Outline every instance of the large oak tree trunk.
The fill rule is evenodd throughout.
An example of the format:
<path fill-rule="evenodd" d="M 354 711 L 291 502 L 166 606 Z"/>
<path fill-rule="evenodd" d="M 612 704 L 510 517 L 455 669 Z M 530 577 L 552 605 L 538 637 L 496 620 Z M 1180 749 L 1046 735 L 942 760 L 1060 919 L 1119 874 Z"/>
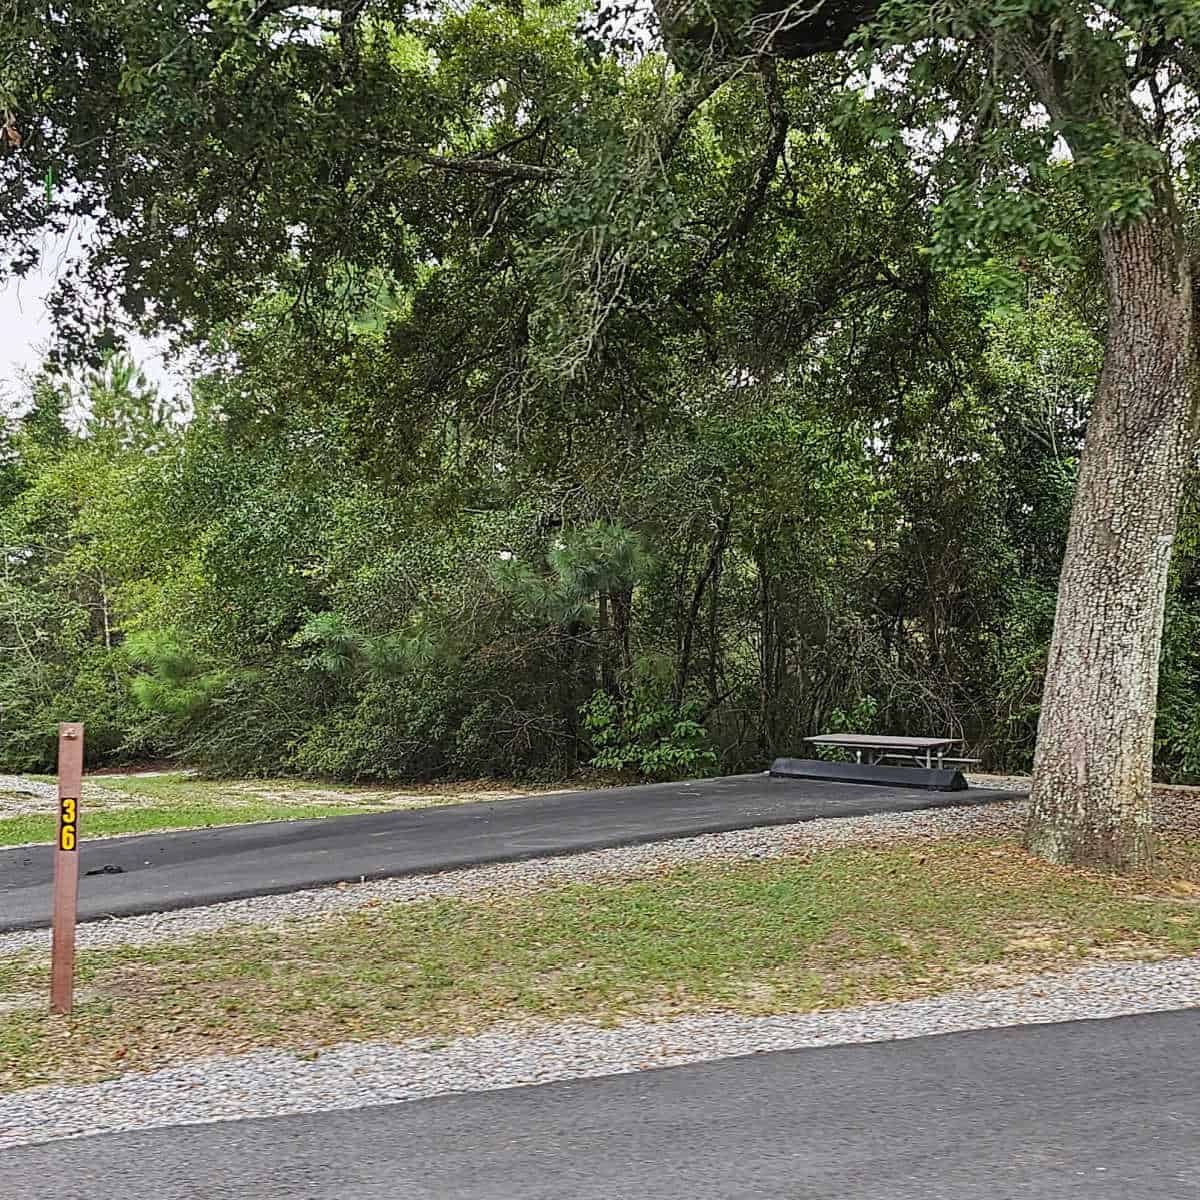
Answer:
<path fill-rule="evenodd" d="M 1159 659 L 1168 573 L 1180 502 L 1194 443 L 1195 356 L 1192 287 L 1188 262 L 1169 204 L 1151 217 L 1101 231 L 1109 313 L 1103 370 L 1090 417 L 1059 588 L 1056 618 L 1041 709 L 1027 837 L 1028 848 L 1050 861 L 1128 870 L 1147 864 L 1152 858 L 1150 792 Z"/>

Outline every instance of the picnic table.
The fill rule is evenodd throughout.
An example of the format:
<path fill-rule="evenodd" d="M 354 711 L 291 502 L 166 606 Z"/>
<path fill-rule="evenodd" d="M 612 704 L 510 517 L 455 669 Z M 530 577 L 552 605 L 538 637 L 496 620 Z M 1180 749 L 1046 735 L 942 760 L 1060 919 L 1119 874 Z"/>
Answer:
<path fill-rule="evenodd" d="M 897 737 L 877 735 L 843 733 L 815 735 L 804 739 L 808 743 L 836 747 L 854 752 L 856 762 L 863 763 L 865 754 L 867 763 L 874 765 L 887 758 L 909 759 L 926 768 L 942 767 L 947 750 L 961 742 L 958 738 Z"/>

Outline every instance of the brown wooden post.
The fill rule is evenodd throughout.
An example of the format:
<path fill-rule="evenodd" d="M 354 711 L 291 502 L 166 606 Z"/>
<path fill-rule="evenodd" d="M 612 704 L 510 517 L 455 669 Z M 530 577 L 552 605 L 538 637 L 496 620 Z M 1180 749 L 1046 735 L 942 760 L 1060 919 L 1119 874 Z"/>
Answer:
<path fill-rule="evenodd" d="M 58 763 L 58 828 L 54 854 L 55 860 L 53 909 L 50 1011 L 57 1014 L 68 1014 L 72 1008 L 73 999 L 78 878 L 79 811 L 81 802 L 84 731 L 83 724 L 63 723 L 59 728 Z"/>

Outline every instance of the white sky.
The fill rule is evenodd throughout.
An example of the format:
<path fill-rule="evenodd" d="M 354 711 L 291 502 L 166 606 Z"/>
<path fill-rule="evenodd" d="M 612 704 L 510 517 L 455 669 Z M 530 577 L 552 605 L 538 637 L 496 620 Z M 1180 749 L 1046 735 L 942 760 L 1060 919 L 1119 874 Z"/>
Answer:
<path fill-rule="evenodd" d="M 53 240 L 43 248 L 41 270 L 23 278 L 0 281 L 0 328 L 5 332 L 0 344 L 0 399 L 7 405 L 24 400 L 25 388 L 21 378 L 24 371 L 32 372 L 37 369 L 52 338 L 52 321 L 44 302 L 71 247 L 69 238 Z M 184 379 L 172 372 L 164 358 L 162 345 L 131 335 L 129 339 L 130 352 L 149 379 L 156 383 L 165 394 L 176 395 L 186 391 Z"/>

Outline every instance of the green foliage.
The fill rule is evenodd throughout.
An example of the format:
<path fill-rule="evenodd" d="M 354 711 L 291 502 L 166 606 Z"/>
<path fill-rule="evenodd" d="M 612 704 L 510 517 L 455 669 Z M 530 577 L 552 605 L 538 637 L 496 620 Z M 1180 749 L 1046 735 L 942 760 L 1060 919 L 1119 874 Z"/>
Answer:
<path fill-rule="evenodd" d="M 701 705 L 694 703 L 677 706 L 667 698 L 649 689 L 635 688 L 625 699 L 619 701 L 599 690 L 581 707 L 583 723 L 595 752 L 588 765 L 598 770 L 648 779 L 675 779 L 694 778 L 712 774 L 718 759 L 699 720 Z"/>
<path fill-rule="evenodd" d="M 880 706 L 876 699 L 870 696 L 861 698 L 846 708 L 836 706 L 831 709 L 821 731 L 831 733 L 877 733 L 877 718 Z M 815 745 L 805 748 L 805 756 L 813 755 L 827 761 L 843 761 L 846 757 L 846 751 L 830 746 Z"/>
<path fill-rule="evenodd" d="M 523 457 L 503 443 L 486 451 L 505 470 L 481 471 L 475 440 L 423 479 L 387 482 L 334 434 L 376 381 L 373 363 L 348 363 L 337 390 L 290 407 L 291 361 L 266 339 L 250 368 L 202 380 L 190 424 L 151 423 L 145 438 L 66 430 L 49 393 L 14 434 L 10 498 L 2 516 L 14 557 L 0 586 L 12 654 L 1 679 L 9 764 L 48 767 L 56 720 L 84 717 L 95 758 L 172 755 L 216 773 L 400 779 L 482 775 L 561 779 L 582 764 L 643 779 L 753 768 L 825 727 L 919 733 L 959 730 L 999 768 L 1028 765 L 1083 412 L 1098 363 L 1093 334 L 1061 303 L 1034 292 L 1026 306 L 998 300 L 983 276 L 934 277 L 921 305 L 883 294 L 855 312 L 853 333 L 837 296 L 813 331 L 803 372 L 782 370 L 771 391 L 719 389 L 712 373 L 680 381 L 679 405 L 644 431 L 641 450 L 562 461 Z M 1186 777 L 1195 767 L 1188 638 L 1195 539 L 1185 526 L 1164 680 L 1160 756 L 1163 772 Z M 956 357 L 911 352 L 927 304 Z M 135 394 L 118 403 L 107 427 L 127 431 L 146 407 Z M 743 312 L 723 316 L 729 356 L 741 352 Z"/>
<path fill-rule="evenodd" d="M 829 732 L 873 732 L 880 705 L 874 697 L 864 697 L 845 710 L 840 707 L 834 707 L 830 712 L 826 727 Z"/>
<path fill-rule="evenodd" d="M 536 621 L 567 627 L 593 624 L 596 619 L 596 601 L 599 596 L 629 592 L 645 576 L 653 562 L 640 535 L 614 523 L 596 522 L 580 530 L 569 532 L 557 539 L 545 557 L 549 572 L 538 572 L 531 565 L 511 557 L 501 559 L 492 570 L 500 592 L 509 598 L 516 611 Z"/>
<path fill-rule="evenodd" d="M 563 777 L 585 762 L 645 778 L 759 766 L 822 727 L 960 733 L 996 768 L 1028 765 L 1069 508 L 1104 328 L 1095 234 L 1102 221 L 1134 219 L 1173 177 L 1184 232 L 1198 229 L 1195 163 L 1194 4 L 1061 4 L 1033 47 L 1055 47 L 1056 112 L 1012 65 L 1046 5 L 888 3 L 843 55 L 718 62 L 702 52 L 678 71 L 644 39 L 579 28 L 577 4 L 353 5 L 336 31 L 326 11 L 304 6 L 100 1 L 66 5 L 53 23 L 22 5 L 0 29 L 0 199 L 8 270 L 32 270 L 44 235 L 89 215 L 96 245 L 55 294 L 60 379 L 40 379 L 0 453 L 0 752 L 9 766 L 48 766 L 58 719 L 86 719 L 94 759 L 171 754 L 213 770 L 383 779 L 463 774 Z M 1172 581 L 1159 734 L 1161 771 L 1183 778 L 1199 771 L 1193 652 L 1200 545 L 1194 515 L 1185 523 Z M 111 345 L 116 306 L 147 326 L 174 328 L 207 364 L 184 406 L 165 402 Z M 698 6 L 721 25 L 720 52 L 746 48 L 744 21 L 770 4 Z M 1137 65 L 1167 72 L 1163 122 Z"/>
<path fill-rule="evenodd" d="M 1200 611 L 1187 594 L 1191 589 L 1184 585 L 1173 594 L 1167 608 L 1159 684 L 1159 713 L 1155 731 L 1155 758 L 1161 775 L 1174 782 L 1200 780 Z"/>
<path fill-rule="evenodd" d="M 362 635 L 351 629 L 342 615 L 334 612 L 322 612 L 310 617 L 288 643 L 290 647 L 306 651 L 299 661 L 304 669 L 319 671 L 335 678 L 347 677 L 363 659 L 368 642 Z"/>
<path fill-rule="evenodd" d="M 148 672 L 134 677 L 131 687 L 133 695 L 144 708 L 183 720 L 194 718 L 205 712 L 211 704 L 215 693 L 223 686 L 224 679 L 218 672 L 205 672 L 196 652 L 183 644 L 176 633 L 165 631 L 143 631 L 132 636 L 124 645 L 130 663 Z"/>

